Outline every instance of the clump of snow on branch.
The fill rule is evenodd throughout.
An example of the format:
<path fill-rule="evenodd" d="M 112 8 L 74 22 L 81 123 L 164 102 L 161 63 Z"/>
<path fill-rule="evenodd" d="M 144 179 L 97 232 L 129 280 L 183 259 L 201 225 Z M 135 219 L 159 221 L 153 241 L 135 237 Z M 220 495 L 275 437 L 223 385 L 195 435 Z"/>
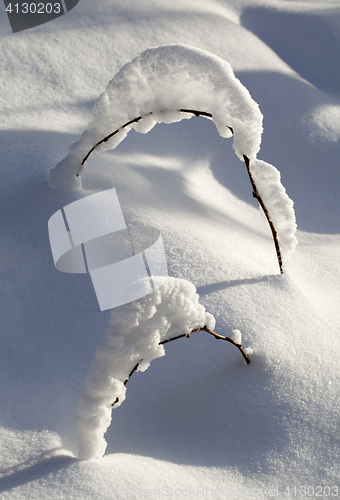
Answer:
<path fill-rule="evenodd" d="M 250 170 L 260 195 L 268 211 L 270 219 L 274 225 L 277 232 L 280 247 L 283 259 L 284 268 L 289 260 L 297 244 L 297 239 L 295 235 L 297 228 L 293 201 L 288 196 L 285 189 L 280 180 L 280 172 L 274 166 L 263 161 L 257 159 L 250 164 Z"/>
<path fill-rule="evenodd" d="M 193 284 L 183 279 L 168 278 L 165 284 L 153 293 L 139 300 L 112 310 L 108 328 L 103 342 L 97 347 L 90 371 L 86 379 L 86 386 L 77 403 L 78 457 L 84 459 L 99 458 L 104 455 L 107 444 L 104 435 L 111 422 L 111 405 L 118 398 L 117 406 L 124 402 L 126 389 L 123 382 L 127 379 L 134 367 L 139 363 L 137 371 L 145 371 L 152 360 L 165 354 L 163 345 L 158 345 L 162 341 L 180 335 L 205 326 L 212 330 L 215 326 L 215 321 L 212 315 L 206 312 L 204 307 L 199 302 L 199 297 Z"/>
<path fill-rule="evenodd" d="M 242 343 L 242 335 L 239 329 L 233 329 L 229 335 L 229 338 L 235 342 L 237 344 L 241 345 Z"/>
<path fill-rule="evenodd" d="M 125 137 L 128 131 L 132 128 L 142 133 L 147 133 L 157 122 L 171 123 L 180 121 L 184 118 L 192 118 L 193 114 L 180 112 L 180 108 L 210 113 L 220 135 L 227 138 L 232 136 L 229 126 L 233 129 L 234 135 L 233 148 L 242 161 L 244 153 L 250 160 L 254 160 L 260 148 L 262 129 L 262 115 L 257 104 L 251 97 L 248 91 L 235 76 L 231 67 L 226 61 L 217 56 L 206 51 L 185 45 L 166 45 L 160 47 L 148 49 L 122 68 L 113 78 L 94 106 L 93 111 L 93 120 L 78 142 L 70 146 L 68 156 L 57 165 L 50 173 L 50 182 L 57 187 L 74 185 L 77 181 L 75 176 L 81 172 L 81 162 L 91 148 L 118 128 L 119 132 L 99 147 L 98 151 L 115 148 Z M 142 116 L 138 122 L 122 128 L 128 122 Z"/>

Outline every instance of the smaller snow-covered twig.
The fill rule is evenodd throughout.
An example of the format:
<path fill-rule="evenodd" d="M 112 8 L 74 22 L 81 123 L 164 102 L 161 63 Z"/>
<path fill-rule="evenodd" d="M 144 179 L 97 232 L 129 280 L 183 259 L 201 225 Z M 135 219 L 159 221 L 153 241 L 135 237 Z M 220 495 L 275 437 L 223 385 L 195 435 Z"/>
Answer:
<path fill-rule="evenodd" d="M 205 331 L 210 334 L 214 336 L 218 340 L 224 340 L 231 343 L 237 347 L 240 351 L 244 358 L 247 364 L 251 364 L 249 358 L 243 348 L 241 344 L 239 344 L 232 339 L 228 337 L 222 336 L 216 333 L 204 326 L 203 328 L 197 328 L 186 334 L 182 334 L 163 341 L 159 342 L 159 345 L 163 345 L 170 342 L 184 337 L 189 338 L 194 333 L 200 331 Z M 134 372 L 138 369 L 139 365 L 143 360 L 141 360 L 132 370 L 127 378 L 124 382 L 124 387 L 130 379 Z M 115 401 L 112 403 L 111 407 L 114 407 L 115 404 L 119 402 L 118 396 Z"/>
<path fill-rule="evenodd" d="M 91 367 L 86 379 L 85 387 L 78 400 L 77 405 L 78 456 L 82 459 L 102 458 L 108 445 L 103 437 L 111 422 L 113 406 L 117 407 L 124 401 L 127 383 L 135 371 L 144 372 L 153 360 L 165 354 L 164 343 L 188 336 L 199 330 L 206 331 L 216 338 L 226 340 L 236 345 L 243 355 L 241 332 L 236 329 L 231 331 L 227 339 L 215 333 L 215 320 L 199 301 L 199 297 L 193 284 L 183 279 L 168 277 L 167 281 L 151 294 L 112 310 L 105 338 L 97 347 Z M 180 336 L 177 332 L 186 332 Z"/>
<path fill-rule="evenodd" d="M 204 326 L 203 328 L 198 328 L 194 330 L 193 330 L 187 334 L 183 334 L 173 338 L 165 340 L 161 342 L 160 341 L 160 345 L 185 337 L 189 338 L 193 333 L 200 331 L 205 331 L 210 334 L 214 336 L 217 340 L 224 340 L 229 342 L 236 346 L 239 349 L 243 356 L 247 364 L 250 364 L 250 361 L 242 346 L 230 338 L 228 337 L 222 336 L 216 333 Z"/>
<path fill-rule="evenodd" d="M 217 340 L 224 340 L 231 343 L 237 347 L 240 351 L 244 358 L 247 364 L 251 364 L 249 358 L 243 348 L 241 344 L 239 344 L 232 339 L 228 337 L 222 336 L 205 327 L 194 330 L 185 336 L 189 337 L 193 333 L 197 332 L 198 331 L 205 331 L 210 334 L 214 336 Z"/>
<path fill-rule="evenodd" d="M 277 256 L 278 261 L 281 275 L 283 272 L 283 268 L 281 252 L 278 240 L 277 232 L 275 228 L 273 223 L 270 218 L 269 213 L 259 193 L 250 170 L 250 162 L 249 158 L 245 155 L 243 155 L 249 177 L 253 191 L 253 197 L 256 198 L 262 209 L 265 215 L 271 230 L 273 238 Z"/>

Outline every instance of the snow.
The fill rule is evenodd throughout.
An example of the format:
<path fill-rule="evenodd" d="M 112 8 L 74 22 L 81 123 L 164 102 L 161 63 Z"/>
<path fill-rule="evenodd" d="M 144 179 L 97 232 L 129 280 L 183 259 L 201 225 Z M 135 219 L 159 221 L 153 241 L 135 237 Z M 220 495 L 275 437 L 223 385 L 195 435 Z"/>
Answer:
<path fill-rule="evenodd" d="M 316 141 L 329 142 L 337 142 L 340 138 L 339 130 L 338 125 L 340 118 L 340 105 L 325 104 L 327 105 L 321 105 L 312 111 L 312 115 L 309 120 L 306 120 L 307 124 L 310 128 L 312 137 L 314 137 Z"/>
<path fill-rule="evenodd" d="M 240 345 L 242 344 L 242 335 L 240 331 L 241 330 L 235 329 L 229 334 L 229 338 L 235 342 L 236 343 Z"/>
<path fill-rule="evenodd" d="M 287 265 L 297 245 L 297 240 L 295 235 L 297 226 L 296 223 L 295 214 L 293 206 L 293 202 L 288 196 L 285 189 L 280 181 L 280 173 L 274 166 L 260 160 L 256 160 L 251 163 L 250 170 L 256 186 L 261 197 L 269 213 L 270 219 L 272 221 L 277 232 L 279 244 L 283 260 L 284 268 L 287 269 Z"/>
<path fill-rule="evenodd" d="M 1 305 L 0 499 L 87 499 L 166 498 L 215 497 L 222 488 L 226 498 L 285 498 L 294 498 L 294 485 L 300 497 L 304 486 L 321 487 L 321 498 L 326 498 L 328 485 L 334 499 L 339 481 L 339 364 L 337 359 L 340 291 L 339 159 L 339 1 L 271 0 L 138 0 L 92 2 L 83 0 L 71 11 L 53 22 L 13 35 L 4 11 L 0 17 L 1 51 L 0 57 L 1 175 L 0 301 Z M 234 329 L 242 332 L 242 344 L 252 360 L 248 366 L 236 348 L 203 332 L 166 344 L 166 355 L 153 360 L 145 372 L 136 372 L 128 383 L 125 402 L 112 410 L 112 422 L 105 435 L 107 446 L 104 458 L 94 460 L 77 459 L 76 406 L 96 351 L 104 341 L 111 313 L 99 310 L 89 275 L 65 274 L 55 269 L 46 226 L 50 217 L 61 208 L 80 199 L 115 187 L 127 225 L 149 225 L 162 232 L 171 277 L 190 281 L 198 291 L 200 304 L 216 318 L 215 332 L 228 337 Z M 66 157 L 69 145 L 77 141 L 92 119 L 91 108 L 118 71 L 148 48 L 164 45 L 188 45 L 229 62 L 237 77 L 258 104 L 264 118 L 260 158 L 278 170 L 288 195 L 294 202 L 298 244 L 284 276 L 279 275 L 271 234 L 252 196 L 247 170 L 232 151 L 232 141 L 220 136 L 213 122 L 201 117 L 169 124 L 159 123 L 144 135 L 132 131 L 114 150 L 90 156 L 79 188 L 53 190 L 46 184 L 47 173 Z M 280 203 L 277 216 L 291 208 Z"/>

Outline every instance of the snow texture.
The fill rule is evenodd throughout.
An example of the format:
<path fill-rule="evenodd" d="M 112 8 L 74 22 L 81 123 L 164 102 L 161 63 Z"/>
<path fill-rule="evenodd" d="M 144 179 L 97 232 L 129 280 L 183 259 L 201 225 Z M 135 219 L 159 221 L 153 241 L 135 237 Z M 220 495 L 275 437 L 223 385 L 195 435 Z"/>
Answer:
<path fill-rule="evenodd" d="M 274 225 L 277 232 L 278 239 L 283 261 L 283 268 L 285 269 L 298 242 L 295 234 L 297 228 L 295 214 L 292 201 L 287 194 L 285 189 L 280 180 L 280 172 L 274 166 L 263 161 L 257 159 L 250 164 L 250 171 L 257 187 L 259 193 L 268 211 L 270 219 Z"/>
<path fill-rule="evenodd" d="M 110 82 L 105 92 L 100 96 L 93 109 L 94 119 L 77 143 L 70 145 L 68 156 L 57 165 L 50 173 L 50 183 L 56 187 L 75 186 L 80 184 L 75 175 L 82 173 L 81 162 L 91 148 L 114 131 L 119 130 L 114 136 L 98 147 L 97 152 L 115 148 L 126 136 L 128 131 L 132 128 L 141 133 L 147 133 L 157 123 L 171 123 L 178 122 L 185 118 L 192 118 L 193 114 L 180 112 L 180 109 L 201 111 L 210 113 L 219 133 L 222 137 L 229 138 L 232 134 L 230 127 L 234 133 L 233 147 L 238 157 L 242 160 L 244 155 L 253 160 L 260 148 L 262 129 L 262 115 L 257 104 L 251 97 L 248 91 L 235 76 L 229 63 L 209 52 L 185 45 L 166 45 L 161 47 L 147 49 L 120 70 Z M 123 128 L 124 125 L 140 117 L 142 119 Z"/>
<path fill-rule="evenodd" d="M 206 326 L 213 331 L 215 325 L 215 321 L 212 315 L 206 312 L 204 307 L 199 302 L 199 297 L 193 284 L 183 279 L 169 278 L 165 284 L 153 293 L 139 300 L 112 310 L 108 327 L 105 338 L 101 344 L 97 347 L 91 369 L 86 379 L 86 386 L 77 403 L 78 456 L 82 459 L 100 458 L 104 455 L 107 444 L 104 435 L 111 422 L 111 405 L 118 398 L 115 408 L 124 401 L 126 389 L 124 382 L 138 363 L 137 371 L 145 371 L 153 360 L 165 354 L 163 345 L 158 344 L 163 341 L 179 335 L 189 333 L 194 329 Z"/>

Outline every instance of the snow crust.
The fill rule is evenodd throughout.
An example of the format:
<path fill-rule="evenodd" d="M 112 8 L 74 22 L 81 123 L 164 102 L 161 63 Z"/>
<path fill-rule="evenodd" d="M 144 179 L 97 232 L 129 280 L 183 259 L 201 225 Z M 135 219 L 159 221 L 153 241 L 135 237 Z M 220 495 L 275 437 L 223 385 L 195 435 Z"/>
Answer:
<path fill-rule="evenodd" d="M 248 91 L 235 76 L 231 67 L 225 60 L 209 52 L 186 45 L 167 45 L 159 47 L 147 49 L 125 66 L 113 77 L 106 90 L 100 97 L 93 108 L 93 120 L 78 142 L 70 146 L 68 156 L 57 165 L 50 173 L 50 183 L 56 187 L 77 186 L 80 182 L 74 177 L 82 172 L 81 162 L 91 148 L 114 131 L 120 131 L 100 146 L 97 152 L 115 148 L 124 139 L 131 128 L 143 133 L 150 131 L 156 123 L 172 123 L 191 118 L 194 114 L 179 112 L 180 109 L 194 110 L 210 113 L 220 135 L 226 138 L 232 137 L 231 128 L 234 133 L 233 147 L 238 157 L 242 160 L 244 155 L 253 160 L 260 148 L 262 129 L 262 115 L 257 104 L 251 97 Z M 139 121 L 123 128 L 124 125 L 140 117 Z"/>
<path fill-rule="evenodd" d="M 263 161 L 257 159 L 250 164 L 250 170 L 260 195 L 268 211 L 271 222 L 272 221 L 277 232 L 280 248 L 283 260 L 283 268 L 286 269 L 289 261 L 298 243 L 295 233 L 297 228 L 295 213 L 293 206 L 294 204 L 287 194 L 285 189 L 280 180 L 281 176 L 279 171 L 274 166 Z"/>
<path fill-rule="evenodd" d="M 104 435 L 111 422 L 111 405 L 118 399 L 114 407 L 121 405 L 125 398 L 126 389 L 124 382 L 138 363 L 137 371 L 146 371 L 152 360 L 165 355 L 164 347 L 158 343 L 176 336 L 189 333 L 194 329 L 206 326 L 213 331 L 215 324 L 214 318 L 199 302 L 199 297 L 193 284 L 183 279 L 168 278 L 165 284 L 153 293 L 141 299 L 112 310 L 105 338 L 101 344 L 97 347 L 90 371 L 86 379 L 86 386 L 77 403 L 78 456 L 82 459 L 100 458 L 104 455 L 107 444 Z"/>

